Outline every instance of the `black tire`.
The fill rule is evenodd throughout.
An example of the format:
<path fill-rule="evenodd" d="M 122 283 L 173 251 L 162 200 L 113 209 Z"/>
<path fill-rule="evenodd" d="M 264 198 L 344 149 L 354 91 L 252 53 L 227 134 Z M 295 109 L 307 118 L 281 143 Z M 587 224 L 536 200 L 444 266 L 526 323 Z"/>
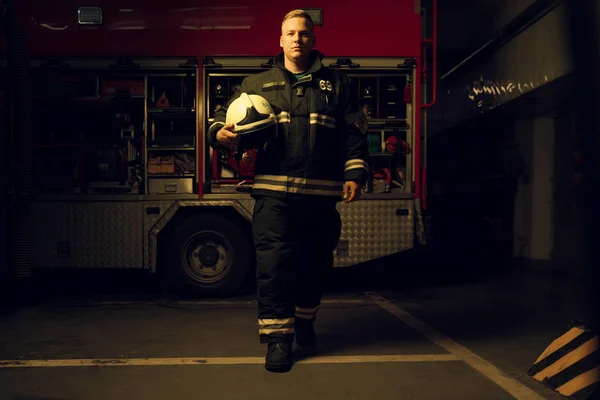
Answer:
<path fill-rule="evenodd" d="M 196 215 L 184 220 L 173 229 L 172 233 L 166 239 L 166 250 L 162 258 L 163 267 L 169 275 L 177 290 L 183 293 L 196 296 L 210 296 L 225 297 L 234 293 L 242 284 L 254 264 L 251 238 L 241 224 L 221 215 Z"/>

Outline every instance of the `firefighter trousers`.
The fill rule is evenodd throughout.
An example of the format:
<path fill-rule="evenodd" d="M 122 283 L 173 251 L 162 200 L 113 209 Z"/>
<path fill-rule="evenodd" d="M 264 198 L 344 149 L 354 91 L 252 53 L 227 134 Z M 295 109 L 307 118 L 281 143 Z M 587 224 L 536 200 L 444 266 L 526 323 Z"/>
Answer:
<path fill-rule="evenodd" d="M 255 203 L 253 215 L 253 235 L 255 244 L 257 263 L 257 294 L 259 339 L 262 344 L 274 339 L 293 341 L 296 318 L 314 322 L 320 304 L 324 287 L 330 276 L 334 260 L 333 254 L 341 234 L 341 219 L 334 200 L 311 200 L 269 197 L 258 197 Z"/>

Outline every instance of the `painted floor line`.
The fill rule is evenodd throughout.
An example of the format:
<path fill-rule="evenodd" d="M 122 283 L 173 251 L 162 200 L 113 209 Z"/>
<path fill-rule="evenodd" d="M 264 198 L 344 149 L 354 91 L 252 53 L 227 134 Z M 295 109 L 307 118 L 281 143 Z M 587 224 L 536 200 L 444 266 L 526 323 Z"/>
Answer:
<path fill-rule="evenodd" d="M 375 303 L 430 340 L 448 351 L 494 382 L 511 395 L 517 399 L 522 400 L 543 400 L 545 399 L 529 388 L 500 370 L 489 362 L 443 334 L 437 331 L 432 327 L 413 316 L 382 296 L 374 292 L 365 292 Z"/>
<path fill-rule="evenodd" d="M 256 300 L 233 300 L 229 301 L 221 300 L 205 300 L 207 301 L 197 300 L 159 301 L 146 300 L 148 301 L 124 300 L 126 301 L 100 301 L 78 302 L 71 302 L 57 303 L 53 305 L 85 306 L 116 305 L 188 305 L 256 305 Z M 371 303 L 371 299 L 324 299 L 321 304 L 362 304 Z"/>
<path fill-rule="evenodd" d="M 0 368 L 26 368 L 49 367 L 100 367 L 123 366 L 164 366 L 187 365 L 263 365 L 265 361 L 264 357 L 210 357 L 206 358 L 200 357 L 187 357 L 185 358 L 125 358 L 103 359 L 65 359 L 43 360 L 0 360 Z M 415 355 L 369 355 L 347 356 L 319 356 L 298 360 L 296 364 L 339 364 L 362 363 L 386 363 L 421 362 L 461 361 L 455 354 L 417 354 Z"/>

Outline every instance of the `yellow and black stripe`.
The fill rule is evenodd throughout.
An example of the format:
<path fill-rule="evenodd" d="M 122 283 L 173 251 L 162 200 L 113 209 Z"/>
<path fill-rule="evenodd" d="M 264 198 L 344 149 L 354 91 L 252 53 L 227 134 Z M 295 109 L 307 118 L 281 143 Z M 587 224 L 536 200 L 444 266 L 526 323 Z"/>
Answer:
<path fill-rule="evenodd" d="M 582 326 L 573 326 L 548 346 L 528 371 L 529 375 L 562 395 L 574 400 L 581 400 L 589 398 L 600 385 L 600 337 Z"/>

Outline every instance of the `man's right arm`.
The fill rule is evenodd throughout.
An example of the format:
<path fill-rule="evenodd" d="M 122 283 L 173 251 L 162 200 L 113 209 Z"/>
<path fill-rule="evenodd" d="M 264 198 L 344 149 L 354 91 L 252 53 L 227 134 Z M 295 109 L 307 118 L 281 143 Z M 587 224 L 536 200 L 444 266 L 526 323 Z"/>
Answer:
<path fill-rule="evenodd" d="M 225 105 L 215 112 L 214 118 L 212 123 L 209 127 L 207 131 L 207 135 L 208 143 L 211 147 L 218 150 L 223 150 L 227 148 L 218 143 L 216 136 L 219 131 L 225 125 L 227 109 L 234 100 L 240 97 L 241 94 L 246 91 L 247 82 L 245 78 L 240 86 L 234 94 L 228 101 Z"/>

